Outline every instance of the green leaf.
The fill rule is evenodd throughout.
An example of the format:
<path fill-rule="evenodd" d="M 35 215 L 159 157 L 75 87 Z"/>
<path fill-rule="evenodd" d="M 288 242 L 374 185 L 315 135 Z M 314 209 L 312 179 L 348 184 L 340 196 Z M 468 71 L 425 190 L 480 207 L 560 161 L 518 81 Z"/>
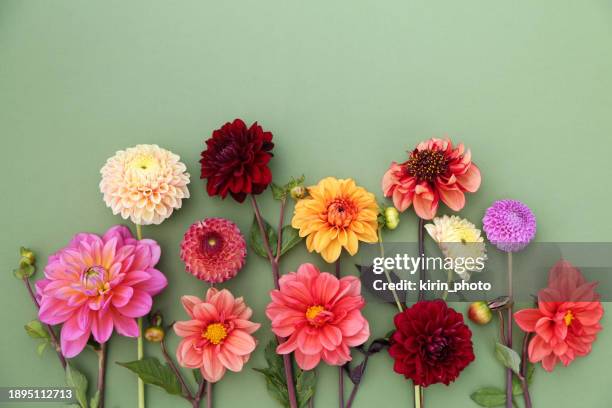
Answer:
<path fill-rule="evenodd" d="M 202 375 L 200 369 L 193 369 L 192 372 L 194 379 L 196 383 L 196 384 L 200 384 L 200 383 L 202 380 Z"/>
<path fill-rule="evenodd" d="M 258 222 L 255 216 L 249 233 L 249 242 L 251 247 L 256 254 L 265 258 L 269 258 L 266 249 L 260 230 Z M 276 250 L 277 236 L 273 229 L 268 222 L 264 218 L 263 222 L 267 237 L 273 257 L 276 255 Z"/>
<path fill-rule="evenodd" d="M 286 198 L 287 192 L 286 186 L 280 186 L 274 183 L 271 183 L 271 187 L 274 200 L 281 200 L 285 198 Z"/>
<path fill-rule="evenodd" d="M 498 388 L 494 387 L 484 387 L 471 394 L 470 398 L 477 404 L 483 407 L 491 407 L 504 406 L 506 402 L 506 396 L 504 391 Z"/>
<path fill-rule="evenodd" d="M 264 375 L 268 391 L 276 400 L 280 402 L 283 407 L 290 407 L 283 362 L 282 357 L 276 354 L 276 342 L 272 339 L 265 348 L 264 354 L 268 367 L 264 368 L 255 368 L 254 370 Z"/>
<path fill-rule="evenodd" d="M 29 336 L 35 339 L 49 339 L 49 334 L 42 323 L 38 320 L 32 320 L 24 326 L 26 331 Z"/>
<path fill-rule="evenodd" d="M 98 408 L 100 397 L 100 393 L 98 389 L 90 401 L 90 408 Z"/>
<path fill-rule="evenodd" d="M 74 389 L 75 397 L 77 401 L 82 408 L 88 408 L 87 393 L 88 383 L 87 379 L 81 372 L 74 368 L 73 368 L 71 364 L 66 364 L 66 374 L 65 378 L 66 384 L 70 387 Z"/>
<path fill-rule="evenodd" d="M 299 408 L 307 406 L 308 402 L 313 396 L 315 391 L 316 381 L 316 375 L 313 370 L 305 371 L 298 369 L 296 372 L 296 391 L 298 402 Z"/>
<path fill-rule="evenodd" d="M 520 365 L 521 359 L 517 352 L 510 348 L 499 343 L 496 343 L 495 348 L 495 353 L 498 360 L 506 367 L 511 369 L 515 374 L 520 375 Z"/>
<path fill-rule="evenodd" d="M 299 235 L 299 232 L 290 225 L 287 225 L 282 228 L 281 256 L 283 255 L 299 243 L 300 243 L 302 239 Z"/>
<path fill-rule="evenodd" d="M 38 344 L 37 349 L 37 353 L 39 356 L 43 356 L 42 355 L 49 343 L 48 339 Z"/>
<path fill-rule="evenodd" d="M 168 394 L 178 395 L 182 394 L 181 386 L 170 367 L 166 364 L 162 365 L 156 357 L 146 357 L 141 360 L 137 360 L 129 362 L 118 362 L 119 365 L 127 368 L 138 375 L 145 383 L 158 386 L 165 390 Z"/>

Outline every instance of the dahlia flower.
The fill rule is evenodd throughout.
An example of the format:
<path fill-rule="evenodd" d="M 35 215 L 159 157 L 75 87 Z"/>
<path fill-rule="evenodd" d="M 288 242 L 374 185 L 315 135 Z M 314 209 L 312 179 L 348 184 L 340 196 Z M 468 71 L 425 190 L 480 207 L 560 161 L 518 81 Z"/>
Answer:
<path fill-rule="evenodd" d="M 425 229 L 434 241 L 438 244 L 444 256 L 454 259 L 462 258 L 466 260 L 470 258 L 476 260 L 477 258 L 486 259 L 486 251 L 483 237 L 481 235 L 481 231 L 473 224 L 466 219 L 454 216 L 443 215 L 445 216 L 433 218 L 433 223 L 425 225 Z M 472 272 L 482 270 L 475 267 L 470 269 L 464 266 L 454 271 L 464 280 L 469 280 Z"/>
<path fill-rule="evenodd" d="M 548 287 L 538 292 L 538 308 L 520 310 L 514 314 L 515 321 L 523 331 L 535 333 L 528 346 L 529 360 L 534 363 L 541 361 L 545 370 L 551 372 L 560 361 L 565 367 L 570 364 L 576 357 L 588 355 L 592 348 L 592 343 L 596 340 L 597 334 L 602 328 L 599 323 L 603 315 L 604 311 L 598 295 L 595 291 L 596 282 L 587 282 L 579 270 L 567 261 L 561 260 L 550 270 L 549 275 Z"/>
<path fill-rule="evenodd" d="M 185 234 L 181 246 L 180 256 L 186 266 L 186 271 L 199 279 L 211 283 L 220 283 L 234 277 L 244 265 L 247 251 L 245 240 L 237 226 L 229 220 L 221 218 L 208 218 L 191 225 Z"/>
<path fill-rule="evenodd" d="M 227 370 L 238 372 L 242 370 L 244 364 L 248 362 L 250 355 L 256 347 L 256 340 L 252 335 L 261 325 L 250 321 L 253 312 L 245 303 L 242 297 L 236 298 L 226 289 L 220 291 L 215 288 L 209 288 L 203 300 L 195 296 L 183 296 L 181 300 L 184 308 L 192 320 L 176 322 L 173 327 L 175 332 L 178 336 L 183 337 L 177 349 L 176 356 L 181 366 L 192 369 L 200 369 L 203 377 L 210 382 L 217 382 L 222 378 Z"/>
<path fill-rule="evenodd" d="M 156 145 L 138 145 L 134 147 L 119 151 L 114 156 L 109 158 L 101 170 L 102 177 L 100 188 L 107 206 L 111 208 L 114 214 L 120 214 L 123 219 L 129 219 L 133 222 L 140 225 L 159 224 L 169 217 L 175 209 L 181 208 L 183 198 L 189 198 L 189 192 L 187 186 L 190 176 L 186 171 L 186 166 L 180 161 L 180 157 Z"/>
<path fill-rule="evenodd" d="M 272 181 L 272 175 L 268 165 L 272 156 L 271 152 L 274 146 L 271 132 L 265 131 L 256 121 L 248 128 L 242 120 L 236 118 L 232 123 L 228 122 L 219 129 L 213 131 L 212 137 L 206 140 L 206 148 L 201 154 L 201 179 L 207 179 L 207 191 L 210 196 L 220 195 L 223 199 L 229 193 L 237 202 L 243 202 L 248 194 L 261 194 Z"/>
<path fill-rule="evenodd" d="M 358 250 L 358 242 L 362 241 L 370 243 L 377 242 L 377 220 L 379 209 L 374 195 L 363 188 L 356 185 L 353 179 L 338 179 L 331 177 L 323 178 L 316 186 L 308 187 L 309 197 L 296 202 L 292 224 L 293 228 L 299 229 L 299 237 L 307 237 L 306 246 L 310 252 L 315 251 L 321 254 L 326 262 L 331 263 L 338 259 L 343 246 L 353 256 Z"/>
<path fill-rule="evenodd" d="M 282 276 L 279 281 L 280 289 L 271 291 L 272 302 L 266 307 L 266 315 L 271 320 L 273 332 L 280 337 L 287 337 L 286 341 L 278 346 L 276 351 L 280 354 L 288 354 L 294 351 L 297 365 L 304 370 L 310 370 L 317 366 L 321 359 L 330 365 L 341 366 L 351 360 L 349 348 L 363 344 L 368 338 L 370 333 L 368 323 L 360 311 L 366 303 L 360 293 L 360 282 L 356 277 L 348 276 L 339 279 L 327 272 L 320 272 L 313 264 L 302 264 L 296 272 L 291 272 Z"/>
<path fill-rule="evenodd" d="M 149 239 L 135 240 L 125 226 L 116 226 L 111 228 L 101 237 L 95 234 L 83 233 L 77 234 L 67 246 L 51 256 L 45 269 L 45 278 L 35 283 L 40 306 L 39 317 L 42 322 L 52 325 L 63 323 L 61 331 L 61 350 L 63 355 L 70 358 L 82 352 L 91 334 L 97 343 L 106 343 L 115 328 L 119 334 L 130 337 L 137 337 L 139 333 L 136 318 L 146 315 L 151 309 L 153 296 L 161 292 L 168 285 L 165 276 L 155 268 L 161 253 L 160 248 L 156 242 Z"/>
<path fill-rule="evenodd" d="M 535 236 L 536 232 L 536 219 L 530 208 L 518 200 L 501 200 L 493 203 L 493 205 L 487 209 L 483 221 L 483 228 L 489 241 L 502 251 L 507 252 L 518 252 L 525 248 Z"/>
<path fill-rule="evenodd" d="M 396 329 L 391 338 L 389 353 L 394 360 L 394 371 L 412 380 L 417 385 L 425 387 L 437 383 L 443 383 L 447 385 L 456 379 L 462 370 L 475 359 L 471 338 L 472 334 L 470 330 L 464 322 L 462 315 L 451 308 L 442 300 L 420 301 L 396 315 L 394 321 Z"/>
<path fill-rule="evenodd" d="M 393 162 L 383 177 L 382 182 L 382 189 L 385 197 L 392 197 L 395 207 L 402 212 L 414 204 L 415 213 L 422 219 L 432 219 L 436 214 L 440 199 L 450 208 L 455 211 L 461 210 L 465 204 L 464 192 L 476 192 L 480 186 L 481 178 L 479 169 L 471 160 L 470 151 L 465 149 L 462 143 L 454 148 L 451 141 L 433 138 L 419 144 L 409 155 L 408 160 L 402 163 Z"/>

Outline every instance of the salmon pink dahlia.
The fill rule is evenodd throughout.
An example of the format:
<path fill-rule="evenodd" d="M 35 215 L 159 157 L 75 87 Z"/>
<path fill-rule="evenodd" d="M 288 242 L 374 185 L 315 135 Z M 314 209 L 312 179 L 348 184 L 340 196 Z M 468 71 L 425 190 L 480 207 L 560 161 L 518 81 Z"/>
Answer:
<path fill-rule="evenodd" d="M 419 144 L 409 155 L 408 160 L 402 163 L 393 162 L 383 177 L 382 186 L 384 196 L 393 198 L 394 205 L 398 210 L 403 212 L 413 204 L 416 214 L 423 219 L 432 219 L 436 214 L 440 200 L 453 210 L 458 212 L 465 206 L 465 192 L 476 192 L 480 186 L 481 178 L 479 169 L 471 160 L 471 151 L 465 149 L 463 143 L 454 148 L 451 141 L 433 138 Z"/>
<path fill-rule="evenodd" d="M 446 385 L 455 380 L 463 369 L 475 359 L 471 338 L 473 334 L 464 322 L 462 315 L 451 308 L 442 300 L 434 301 L 420 301 L 396 315 L 394 319 L 396 330 L 392 335 L 389 353 L 394 360 L 394 371 L 412 380 L 417 385 L 425 387 L 437 383 L 442 383 Z"/>
<path fill-rule="evenodd" d="M 252 335 L 261 325 L 250 321 L 252 311 L 245 303 L 242 298 L 235 298 L 226 288 L 220 291 L 215 288 L 209 288 L 204 300 L 194 296 L 182 296 L 182 304 L 191 320 L 175 322 L 174 330 L 178 336 L 183 337 L 177 349 L 176 355 L 180 365 L 187 368 L 200 369 L 203 377 L 210 382 L 217 382 L 222 378 L 227 369 L 236 372 L 240 372 L 256 346 L 256 341 Z"/>
<path fill-rule="evenodd" d="M 119 214 L 125 219 L 129 219 L 133 222 L 140 225 L 159 224 L 171 215 L 175 209 L 182 208 L 182 199 L 189 198 L 188 184 L 190 175 L 186 171 L 186 166 L 180 161 L 180 157 L 156 145 L 138 145 L 134 147 L 119 151 L 114 156 L 109 158 L 101 170 L 102 177 L 100 188 L 107 206 L 111 208 L 114 214 Z"/>
<path fill-rule="evenodd" d="M 83 233 L 77 234 L 67 246 L 51 256 L 45 269 L 45 278 L 35 283 L 40 304 L 39 317 L 42 322 L 52 325 L 64 323 L 61 332 L 61 351 L 65 357 L 74 357 L 82 351 L 91 335 L 99 343 L 106 343 L 115 328 L 119 334 L 130 337 L 137 337 L 139 333 L 136 318 L 146 315 L 151 309 L 153 296 L 161 292 L 168 285 L 165 276 L 155 268 L 160 256 L 160 248 L 156 242 L 149 239 L 135 240 L 125 226 L 114 226 L 101 237 L 95 234 Z"/>
<path fill-rule="evenodd" d="M 210 196 L 220 195 L 223 199 L 229 193 L 237 202 L 243 202 L 248 194 L 261 194 L 272 181 L 272 175 L 268 165 L 272 156 L 271 152 L 274 146 L 271 132 L 266 131 L 256 122 L 249 127 L 240 119 L 236 119 L 232 122 L 225 123 L 221 128 L 213 131 L 212 137 L 206 140 L 206 148 L 201 154 L 201 178 L 207 180 L 207 191 Z"/>
<path fill-rule="evenodd" d="M 247 251 L 245 240 L 237 226 L 229 220 L 221 218 L 208 218 L 191 225 L 185 234 L 182 242 L 180 256 L 186 266 L 187 271 L 199 279 L 211 283 L 220 283 L 234 277 L 244 265 Z"/>
<path fill-rule="evenodd" d="M 349 276 L 339 279 L 327 272 L 320 272 L 313 264 L 302 264 L 297 271 L 282 276 L 279 281 L 280 289 L 271 291 L 272 302 L 267 306 L 266 314 L 272 323 L 272 331 L 278 336 L 288 339 L 277 347 L 277 354 L 288 354 L 294 351 L 297 363 L 303 370 L 310 370 L 317 366 L 321 359 L 330 365 L 341 366 L 351 360 L 349 347 L 361 345 L 369 338 L 369 324 L 360 312 L 366 303 L 360 293 L 360 281 L 355 277 Z"/>
<path fill-rule="evenodd" d="M 592 343 L 596 340 L 597 334 L 602 328 L 599 323 L 603 315 L 604 311 L 598 295 L 595 291 L 596 282 L 587 282 L 579 270 L 567 261 L 561 260 L 550 270 L 548 287 L 538 292 L 538 307 L 533 309 L 526 309 L 518 311 L 514 315 L 517 324 L 523 331 L 535 333 L 528 347 L 529 360 L 534 363 L 541 361 L 544 369 L 551 372 L 560 361 L 565 366 L 569 365 L 575 358 L 589 354 L 592 348 Z"/>

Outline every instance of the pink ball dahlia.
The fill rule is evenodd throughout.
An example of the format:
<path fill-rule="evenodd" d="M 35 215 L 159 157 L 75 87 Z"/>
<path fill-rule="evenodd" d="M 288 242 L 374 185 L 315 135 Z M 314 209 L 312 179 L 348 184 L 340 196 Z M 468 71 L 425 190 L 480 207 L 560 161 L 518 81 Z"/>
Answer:
<path fill-rule="evenodd" d="M 266 314 L 272 323 L 272 331 L 278 336 L 288 339 L 277 347 L 277 353 L 284 354 L 294 352 L 297 363 L 303 370 L 310 370 L 317 366 L 322 358 L 329 365 L 341 366 L 351 360 L 349 348 L 363 344 L 370 337 L 369 324 L 360 311 L 366 303 L 360 292 L 360 282 L 355 276 L 349 276 L 339 279 L 327 272 L 321 272 L 313 265 L 308 263 L 300 266 L 297 271 L 282 276 L 279 281 L 280 289 L 271 291 L 272 302 L 267 306 Z"/>
<path fill-rule="evenodd" d="M 102 179 L 100 183 L 100 189 L 103 194 L 106 205 L 111 208 L 114 214 L 120 214 L 123 218 L 142 225 L 159 224 L 171 215 L 175 209 L 182 208 L 182 199 L 189 198 L 189 192 L 187 186 L 190 176 L 186 171 L 186 166 L 180 161 L 180 157 L 173 153 L 156 145 L 138 145 L 115 153 L 101 169 Z"/>
<path fill-rule="evenodd" d="M 199 279 L 211 283 L 220 283 L 234 277 L 244 265 L 247 250 L 245 240 L 236 224 L 224 218 L 208 218 L 192 224 L 186 232 L 182 241 L 180 256 L 186 266 L 186 271 Z"/>
<path fill-rule="evenodd" d="M 493 205 L 487 209 L 483 221 L 483 228 L 489 241 L 501 250 L 505 252 L 518 252 L 525 248 L 533 239 L 536 233 L 536 219 L 530 208 L 521 202 L 516 200 L 500 200 L 493 203 Z"/>
<path fill-rule="evenodd" d="M 111 228 L 101 237 L 94 234 L 78 233 L 67 246 L 50 257 L 44 271 L 45 278 L 35 283 L 40 306 L 39 317 L 42 322 L 53 325 L 63 323 L 61 331 L 61 350 L 63 355 L 70 358 L 82 352 L 91 334 L 97 343 L 106 343 L 115 328 L 119 334 L 130 337 L 137 337 L 139 333 L 136 318 L 146 315 L 151 309 L 153 296 L 161 292 L 168 285 L 165 276 L 155 268 L 161 253 L 160 248 L 156 242 L 149 239 L 135 240 L 125 226 L 116 226 Z"/>
<path fill-rule="evenodd" d="M 175 322 L 174 329 L 177 335 L 183 338 L 177 349 L 176 355 L 180 365 L 187 368 L 200 369 L 203 377 L 210 382 L 217 382 L 222 378 L 227 369 L 236 372 L 240 372 L 256 346 L 256 341 L 252 335 L 261 325 L 249 320 L 252 315 L 252 311 L 245 303 L 242 297 L 236 299 L 226 288 L 220 291 L 215 288 L 209 288 L 203 300 L 195 296 L 182 296 L 182 304 L 191 320 Z"/>
<path fill-rule="evenodd" d="M 433 138 L 419 143 L 415 149 L 409 153 L 408 160 L 402 163 L 393 162 L 382 178 L 382 188 L 385 197 L 391 197 L 396 208 L 402 212 L 414 204 L 415 213 L 422 219 L 432 219 L 436 214 L 441 199 L 451 210 L 460 211 L 465 205 L 465 192 L 477 192 L 481 182 L 481 175 L 479 169 L 471 160 L 471 155 L 469 149 L 465 149 L 463 143 L 454 148 L 451 141 Z"/>

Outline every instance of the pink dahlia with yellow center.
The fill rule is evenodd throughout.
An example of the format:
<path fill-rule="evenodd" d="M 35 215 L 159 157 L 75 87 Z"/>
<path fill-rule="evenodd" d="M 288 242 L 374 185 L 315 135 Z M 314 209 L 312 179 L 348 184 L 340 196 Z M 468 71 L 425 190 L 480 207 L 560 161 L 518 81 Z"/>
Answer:
<path fill-rule="evenodd" d="M 138 145 L 134 147 L 119 151 L 112 157 L 108 159 L 105 165 L 101 168 L 102 179 L 100 183 L 100 189 L 103 194 L 106 205 L 111 208 L 114 214 L 120 214 L 123 218 L 142 225 L 159 224 L 172 215 L 174 210 L 181 208 L 183 199 L 189 198 L 189 192 L 187 186 L 190 176 L 186 171 L 186 166 L 180 161 L 180 157 L 173 153 L 156 145 Z"/>
<path fill-rule="evenodd" d="M 359 241 L 371 243 L 378 241 L 377 231 L 379 209 L 374 195 L 363 188 L 356 185 L 353 179 L 337 179 L 333 177 L 323 178 L 317 185 L 308 188 L 309 197 L 299 200 L 296 204 L 292 221 L 292 226 L 299 230 L 300 237 L 307 237 L 306 246 L 310 252 L 315 251 L 321 254 L 325 261 L 330 263 L 334 262 L 339 258 L 342 248 L 346 249 L 351 256 L 357 253 Z"/>
<path fill-rule="evenodd" d="M 414 204 L 415 213 L 422 219 L 432 219 L 436 214 L 440 200 L 453 210 L 458 211 L 464 207 L 465 203 L 464 193 L 477 191 L 481 182 L 481 177 L 479 169 L 471 160 L 470 150 L 465 148 L 463 144 L 453 147 L 451 140 L 432 139 L 419 143 L 415 149 L 409 153 L 408 160 L 402 163 L 393 162 L 383 177 L 382 182 L 382 189 L 385 197 L 391 197 L 396 208 L 400 211 L 404 211 Z"/>
<path fill-rule="evenodd" d="M 266 307 L 266 314 L 272 323 L 272 331 L 278 336 L 288 338 L 277 347 L 277 353 L 284 354 L 294 352 L 297 363 L 304 370 L 313 369 L 322 360 L 331 365 L 341 366 L 351 360 L 350 348 L 363 344 L 370 337 L 369 324 L 361 313 L 365 303 L 361 293 L 360 281 L 353 276 L 338 278 L 327 272 L 320 272 L 313 264 L 302 264 L 297 271 L 282 276 L 279 281 L 280 289 L 269 292 L 273 301 Z"/>
<path fill-rule="evenodd" d="M 534 333 L 528 347 L 529 358 L 532 363 L 540 362 L 546 371 L 552 371 L 559 362 L 566 367 L 577 357 L 589 355 L 593 344 L 602 328 L 600 321 L 604 313 L 599 294 L 595 292 L 596 282 L 587 282 L 579 270 L 566 260 L 561 260 L 550 270 L 548 287 L 538 292 L 538 308 L 520 310 L 513 315 L 517 324 L 523 331 Z"/>
<path fill-rule="evenodd" d="M 199 369 L 206 380 L 210 382 L 216 382 L 220 380 L 227 370 L 237 372 L 241 371 L 256 346 L 256 340 L 252 335 L 261 325 L 250 321 L 253 312 L 245 303 L 242 298 L 235 298 L 226 288 L 220 291 L 214 287 L 207 290 L 205 299 L 201 299 L 195 296 L 182 296 L 182 304 L 191 320 L 175 322 L 174 329 L 177 335 L 183 338 L 178 347 L 176 353 L 179 364 L 186 368 Z"/>
<path fill-rule="evenodd" d="M 40 304 L 39 317 L 42 322 L 52 325 L 63 324 L 61 331 L 61 352 L 67 357 L 74 357 L 82 351 L 91 335 L 99 343 L 106 343 L 115 328 L 119 334 L 130 337 L 137 337 L 139 333 L 136 319 L 149 313 L 152 305 L 152 297 L 162 291 L 168 285 L 165 276 L 155 268 L 161 253 L 160 248 L 156 242 L 149 239 L 135 240 L 125 226 L 114 226 L 101 237 L 95 234 L 83 233 L 77 234 L 67 246 L 50 257 L 44 272 L 45 278 L 36 282 L 37 296 Z"/>
<path fill-rule="evenodd" d="M 220 218 L 208 218 L 192 224 L 186 232 L 182 241 L 180 255 L 186 267 L 187 272 L 204 281 L 212 283 L 220 283 L 234 277 L 244 265 L 247 251 L 245 239 L 236 224 L 226 219 Z"/>

